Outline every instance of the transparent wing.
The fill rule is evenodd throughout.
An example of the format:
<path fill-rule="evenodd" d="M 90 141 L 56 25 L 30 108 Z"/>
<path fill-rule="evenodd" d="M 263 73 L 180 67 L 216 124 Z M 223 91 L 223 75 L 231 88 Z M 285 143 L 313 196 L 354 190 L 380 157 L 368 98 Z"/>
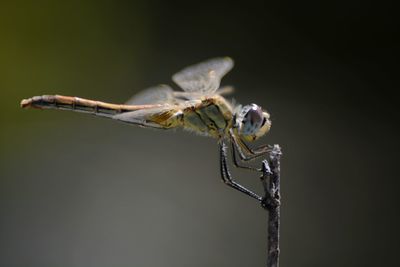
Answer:
<path fill-rule="evenodd" d="M 215 92 L 219 88 L 222 77 L 233 68 L 234 63 L 232 59 L 228 57 L 223 58 L 216 58 L 205 61 L 185 68 L 179 72 L 173 75 L 172 80 L 177 84 L 185 91 L 187 92 L 199 94 L 209 94 Z"/>
<path fill-rule="evenodd" d="M 128 100 L 125 104 L 130 105 L 134 105 L 157 104 L 177 104 L 180 100 L 175 97 L 173 89 L 167 85 L 160 85 L 152 87 L 151 87 L 140 92 L 136 94 Z"/>

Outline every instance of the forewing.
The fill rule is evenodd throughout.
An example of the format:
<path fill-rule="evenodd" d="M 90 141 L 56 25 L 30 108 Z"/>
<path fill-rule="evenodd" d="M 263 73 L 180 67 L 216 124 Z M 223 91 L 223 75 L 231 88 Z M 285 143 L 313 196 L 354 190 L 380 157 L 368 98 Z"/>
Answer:
<path fill-rule="evenodd" d="M 180 100 L 175 98 L 173 89 L 167 85 L 158 85 L 141 91 L 129 99 L 125 104 L 130 105 L 135 105 L 156 104 L 177 104 Z"/>
<path fill-rule="evenodd" d="M 232 59 L 228 57 L 223 58 L 216 58 L 205 61 L 185 68 L 179 72 L 173 75 L 172 80 L 181 87 L 184 91 L 203 95 L 213 93 L 219 88 L 222 77 L 228 72 L 232 69 L 234 64 Z"/>

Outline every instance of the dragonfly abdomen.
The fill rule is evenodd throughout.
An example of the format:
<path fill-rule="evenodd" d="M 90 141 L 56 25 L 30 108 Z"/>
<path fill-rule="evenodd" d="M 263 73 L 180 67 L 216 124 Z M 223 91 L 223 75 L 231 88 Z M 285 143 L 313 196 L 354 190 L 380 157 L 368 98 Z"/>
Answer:
<path fill-rule="evenodd" d="M 41 96 L 35 96 L 31 98 L 22 100 L 21 103 L 22 108 L 52 109 L 69 110 L 79 112 L 94 114 L 99 116 L 110 117 L 121 113 L 143 109 L 147 108 L 148 105 L 135 105 L 137 106 L 114 104 L 108 103 L 76 97 L 56 95 L 45 95 Z"/>

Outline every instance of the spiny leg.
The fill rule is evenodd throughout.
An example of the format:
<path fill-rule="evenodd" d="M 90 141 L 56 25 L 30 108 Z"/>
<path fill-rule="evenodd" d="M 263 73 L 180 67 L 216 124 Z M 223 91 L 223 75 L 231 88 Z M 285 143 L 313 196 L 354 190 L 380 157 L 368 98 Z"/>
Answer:
<path fill-rule="evenodd" d="M 245 165 L 241 165 L 238 160 L 236 154 L 238 149 L 235 144 L 233 140 L 231 142 L 232 148 L 231 146 L 232 152 L 232 157 L 234 165 L 238 168 L 240 168 L 254 171 L 261 172 L 262 169 L 261 168 L 257 168 L 250 166 Z M 239 152 L 240 154 L 240 151 Z"/>
<path fill-rule="evenodd" d="M 220 165 L 221 177 L 225 184 L 259 201 L 262 201 L 262 197 L 261 197 L 255 193 L 234 181 L 229 171 L 227 164 L 227 147 L 224 141 L 222 139 L 220 142 Z"/>
<path fill-rule="evenodd" d="M 244 161 L 249 161 L 259 157 L 267 154 L 271 151 L 271 147 L 268 145 L 262 145 L 255 149 L 251 149 L 239 138 L 233 133 L 232 128 L 229 133 L 231 138 L 232 143 L 233 143 L 239 153 L 240 159 Z M 242 151 L 244 150 L 248 155 L 244 155 L 246 154 Z"/>
<path fill-rule="evenodd" d="M 241 144 L 249 154 L 259 156 L 259 155 L 263 155 L 268 153 L 271 152 L 272 148 L 270 145 L 260 145 L 259 147 L 251 149 L 244 141 L 239 138 L 239 140 Z"/>

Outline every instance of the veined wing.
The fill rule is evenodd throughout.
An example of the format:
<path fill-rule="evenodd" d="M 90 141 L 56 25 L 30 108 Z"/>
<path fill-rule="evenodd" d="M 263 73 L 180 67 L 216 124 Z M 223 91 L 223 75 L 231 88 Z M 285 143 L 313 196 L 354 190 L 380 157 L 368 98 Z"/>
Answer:
<path fill-rule="evenodd" d="M 125 104 L 128 105 L 134 105 L 155 104 L 177 104 L 181 101 L 174 95 L 174 90 L 170 87 L 167 85 L 159 85 L 157 86 L 151 87 L 142 91 L 141 91 L 128 100 Z"/>
<path fill-rule="evenodd" d="M 176 105 L 180 104 L 185 101 L 192 99 L 192 94 L 188 92 L 174 91 L 170 86 L 162 84 L 163 85 L 154 86 L 139 92 L 129 99 L 125 104 L 128 105 L 142 105 L 163 104 Z"/>
<path fill-rule="evenodd" d="M 146 127 L 159 128 L 169 128 L 174 127 L 177 122 L 174 118 L 180 110 L 178 104 L 186 101 L 176 96 L 173 89 L 167 85 L 158 85 L 144 90 L 138 93 L 126 102 L 126 105 L 130 106 L 145 105 L 149 105 L 149 108 L 127 112 L 113 116 L 113 119 Z"/>
<path fill-rule="evenodd" d="M 223 58 L 216 58 L 205 61 L 185 68 L 179 72 L 173 75 L 172 80 L 177 84 L 185 91 L 189 93 L 197 94 L 201 95 L 212 94 L 219 88 L 222 77 L 233 68 L 234 63 L 232 59 L 228 57 Z"/>

